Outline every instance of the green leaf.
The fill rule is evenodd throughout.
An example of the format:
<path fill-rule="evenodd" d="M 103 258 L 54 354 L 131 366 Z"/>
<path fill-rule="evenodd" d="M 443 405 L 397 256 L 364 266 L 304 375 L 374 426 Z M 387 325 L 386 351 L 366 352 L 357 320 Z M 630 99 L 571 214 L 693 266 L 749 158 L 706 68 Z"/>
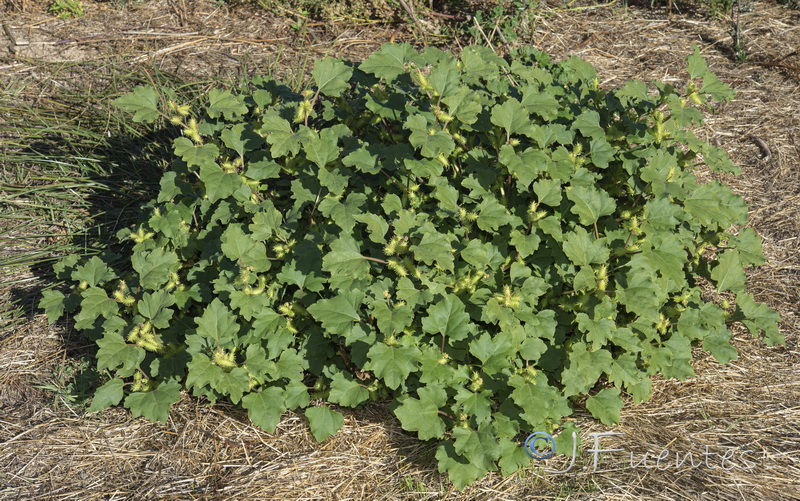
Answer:
<path fill-rule="evenodd" d="M 411 308 L 421 304 L 427 304 L 432 300 L 433 294 L 430 290 L 424 289 L 418 289 L 412 281 L 405 277 L 404 277 L 397 281 L 397 297 L 402 300 L 408 303 Z"/>
<path fill-rule="evenodd" d="M 658 229 L 672 229 L 685 219 L 685 213 L 682 209 L 665 198 L 661 198 L 649 201 L 645 205 L 644 216 L 646 220 L 646 224 Z"/>
<path fill-rule="evenodd" d="M 349 86 L 349 81 L 354 70 L 338 59 L 326 58 L 316 61 L 312 74 L 320 94 L 335 97 L 340 96 Z"/>
<path fill-rule="evenodd" d="M 210 358 L 205 354 L 201 353 L 195 353 L 187 364 L 188 372 L 186 382 L 186 389 L 194 388 L 194 395 L 203 395 L 208 388 L 215 388 L 225 373 L 222 368 L 212 362 Z"/>
<path fill-rule="evenodd" d="M 113 317 L 117 312 L 119 308 L 119 304 L 113 299 L 109 298 L 105 290 L 97 287 L 91 287 L 81 293 L 82 300 L 80 313 L 75 316 L 76 328 L 83 329 L 90 327 L 95 319 L 100 316 L 108 319 Z"/>
<path fill-rule="evenodd" d="M 529 85 L 523 89 L 522 93 L 523 97 L 521 104 L 529 113 L 534 113 L 546 120 L 551 120 L 557 116 L 561 106 L 555 96 L 545 91 L 539 91 L 539 85 Z"/>
<path fill-rule="evenodd" d="M 424 332 L 431 334 L 440 334 L 451 341 L 460 341 L 466 338 L 470 332 L 469 316 L 466 312 L 465 306 L 459 298 L 452 294 L 448 294 L 440 301 L 428 309 L 428 315 L 422 319 L 422 327 Z"/>
<path fill-rule="evenodd" d="M 604 349 L 594 351 L 590 351 L 585 343 L 579 342 L 572 345 L 569 355 L 569 364 L 562 374 L 562 381 L 564 385 L 564 395 L 568 396 L 584 394 L 595 385 L 603 372 L 610 372 L 612 359 L 610 352 Z"/>
<path fill-rule="evenodd" d="M 745 287 L 746 276 L 743 270 L 738 251 L 734 250 L 727 250 L 722 252 L 717 265 L 712 269 L 710 277 L 714 280 L 719 291 L 729 290 L 735 292 L 743 291 Z"/>
<path fill-rule="evenodd" d="M 389 229 L 389 225 L 383 218 L 376 214 L 372 213 L 362 213 L 353 215 L 353 219 L 358 222 L 366 224 L 369 235 L 369 238 L 373 243 L 384 244 L 388 242 L 385 236 Z"/>
<path fill-rule="evenodd" d="M 249 387 L 249 379 L 247 369 L 240 367 L 236 367 L 228 372 L 224 371 L 219 379 L 214 386 L 214 389 L 224 395 L 228 396 L 234 404 L 238 404 Z"/>
<path fill-rule="evenodd" d="M 174 153 L 185 161 L 189 167 L 198 166 L 214 167 L 216 159 L 220 154 L 219 148 L 213 144 L 196 145 L 189 139 L 185 137 L 180 137 L 175 139 L 173 143 L 174 147 Z"/>
<path fill-rule="evenodd" d="M 403 163 L 410 173 L 421 179 L 437 179 L 444 171 L 444 166 L 439 159 L 424 158 L 419 160 L 407 158 Z"/>
<path fill-rule="evenodd" d="M 559 180 L 553 179 L 545 179 L 534 182 L 533 190 L 538 198 L 538 202 L 553 207 L 558 207 L 561 203 L 563 188 Z"/>
<path fill-rule="evenodd" d="M 344 418 L 342 414 L 327 407 L 311 407 L 305 410 L 305 415 L 309 422 L 312 433 L 317 441 L 321 442 L 338 431 L 342 427 Z"/>
<path fill-rule="evenodd" d="M 197 334 L 203 337 L 214 341 L 218 346 L 225 347 L 229 346 L 234 340 L 239 330 L 235 315 L 229 310 L 219 298 L 215 298 L 207 308 L 205 308 L 201 317 L 194 319 L 197 326 Z"/>
<path fill-rule="evenodd" d="M 511 376 L 508 380 L 508 384 L 515 389 L 511 393 L 512 401 L 523 411 L 520 416 L 530 425 L 531 429 L 542 429 L 550 421 L 560 421 L 562 417 L 570 415 L 571 411 L 567 399 L 554 387 L 549 385 L 546 377 L 542 372 L 537 372 L 532 382 L 517 375 Z"/>
<path fill-rule="evenodd" d="M 526 192 L 529 185 L 538 177 L 541 172 L 545 171 L 549 160 L 548 155 L 540 149 L 530 148 L 518 153 L 512 145 L 503 145 L 500 150 L 499 159 L 500 163 L 508 167 L 509 172 L 518 180 L 517 189 L 520 192 Z"/>
<path fill-rule="evenodd" d="M 609 143 L 604 139 L 592 139 L 590 146 L 590 154 L 592 163 L 599 168 L 604 169 L 608 167 L 610 161 L 615 157 L 617 150 Z"/>
<path fill-rule="evenodd" d="M 314 319 L 321 323 L 324 329 L 334 334 L 342 334 L 350 328 L 354 322 L 359 322 L 361 318 L 358 309 L 361 303 L 356 293 L 343 293 L 328 299 L 321 299 L 309 307 L 308 311 Z"/>
<path fill-rule="evenodd" d="M 302 380 L 304 372 L 308 367 L 308 361 L 301 356 L 295 349 L 288 349 L 281 352 L 280 357 L 276 364 L 277 372 L 276 377 L 282 377 L 290 380 L 294 380 L 298 381 Z"/>
<path fill-rule="evenodd" d="M 339 196 L 343 195 L 345 190 L 348 186 L 349 180 L 348 171 L 338 166 L 332 166 L 334 167 L 318 169 L 317 178 L 320 186 L 326 188 L 332 196 Z"/>
<path fill-rule="evenodd" d="M 510 242 L 516 249 L 520 256 L 524 259 L 534 254 L 537 250 L 541 242 L 541 238 L 536 233 L 526 234 L 518 230 L 513 230 L 510 235 Z"/>
<path fill-rule="evenodd" d="M 619 423 L 620 419 L 620 412 L 623 406 L 623 400 L 620 395 L 620 390 L 616 388 L 605 388 L 596 394 L 589 397 L 586 402 L 586 408 L 591 412 L 592 416 L 600 420 L 603 424 L 611 426 Z"/>
<path fill-rule="evenodd" d="M 468 86 L 461 86 L 454 92 L 441 100 L 448 108 L 448 112 L 464 124 L 471 125 L 475 123 L 483 108 L 480 103 L 475 100 L 475 94 Z"/>
<path fill-rule="evenodd" d="M 592 264 L 603 264 L 609 259 L 610 251 L 601 240 L 596 240 L 589 236 L 588 232 L 582 227 L 577 227 L 575 232 L 571 232 L 567 234 L 562 245 L 565 255 L 575 264 L 581 266 L 586 266 Z"/>
<path fill-rule="evenodd" d="M 669 339 L 663 343 L 661 347 L 655 347 L 648 344 L 642 352 L 651 358 L 651 367 L 661 372 L 665 378 L 676 378 L 682 380 L 695 375 L 691 364 L 692 358 L 691 344 L 688 339 L 676 332 L 673 332 Z"/>
<path fill-rule="evenodd" d="M 254 215 L 251 223 L 247 228 L 252 232 L 251 237 L 257 241 L 265 241 L 274 234 L 281 234 L 282 215 L 277 209 L 268 206 Z"/>
<path fill-rule="evenodd" d="M 514 98 L 509 98 L 506 102 L 493 108 L 491 114 L 491 122 L 495 125 L 504 129 L 508 137 L 521 131 L 530 125 L 530 116 L 528 112 L 521 102 Z"/>
<path fill-rule="evenodd" d="M 751 228 L 746 228 L 741 230 L 738 234 L 730 238 L 731 244 L 738 252 L 744 266 L 754 265 L 759 266 L 763 265 L 766 261 L 763 253 L 761 237 Z"/>
<path fill-rule="evenodd" d="M 306 154 L 306 158 L 315 164 L 321 169 L 339 158 L 339 154 L 341 153 L 341 149 L 338 145 L 338 138 L 336 134 L 331 132 L 333 129 L 325 129 L 319 134 L 319 138 L 315 135 L 309 140 L 305 142 L 304 149 Z"/>
<path fill-rule="evenodd" d="M 596 69 L 588 62 L 576 56 L 570 56 L 563 64 L 564 67 L 573 70 L 576 75 L 584 82 L 590 82 L 597 76 Z"/>
<path fill-rule="evenodd" d="M 122 336 L 115 332 L 106 331 L 103 337 L 96 342 L 99 348 L 97 355 L 97 366 L 98 370 L 109 369 L 107 370 L 116 371 L 117 376 L 122 377 L 127 377 L 131 376 L 145 358 L 145 350 L 135 345 L 127 344 Z"/>
<path fill-rule="evenodd" d="M 369 276 L 370 266 L 368 262 L 361 253 L 357 242 L 351 237 L 342 236 L 330 244 L 330 252 L 323 257 L 322 265 L 322 269 L 328 272 L 333 276 L 342 276 L 351 277 L 354 279 L 361 279 Z"/>
<path fill-rule="evenodd" d="M 199 176 L 204 185 L 207 197 L 212 202 L 229 197 L 234 194 L 237 190 L 243 186 L 241 176 L 235 173 L 230 173 L 226 172 L 216 164 L 205 164 L 200 166 Z"/>
<path fill-rule="evenodd" d="M 689 75 L 691 79 L 705 77 L 708 72 L 705 59 L 701 56 L 697 44 L 692 44 L 693 53 L 687 57 Z"/>
<path fill-rule="evenodd" d="M 703 82 L 699 92 L 702 94 L 706 94 L 716 101 L 729 101 L 735 96 L 736 91 L 732 89 L 711 72 L 707 72 L 703 77 Z"/>
<path fill-rule="evenodd" d="M 608 373 L 609 381 L 613 383 L 618 388 L 624 385 L 628 389 L 633 388 L 637 385 L 644 379 L 648 378 L 647 373 L 639 369 L 637 362 L 638 357 L 632 353 L 622 353 L 613 360 L 611 364 L 611 369 Z"/>
<path fill-rule="evenodd" d="M 293 132 L 290 123 L 286 120 L 277 115 L 266 115 L 263 120 L 262 124 L 261 133 L 266 135 L 266 140 L 271 146 L 270 152 L 272 156 L 277 159 L 288 155 L 290 152 L 292 156 L 299 154 L 302 144 L 302 136 Z"/>
<path fill-rule="evenodd" d="M 169 277 L 171 272 L 177 271 L 180 265 L 178 257 L 174 252 L 165 251 L 159 247 L 151 251 L 140 251 L 134 253 L 131 262 L 134 269 L 138 274 L 140 283 L 144 288 L 152 290 L 158 290 L 169 281 Z"/>
<path fill-rule="evenodd" d="M 368 388 L 361 384 L 348 374 L 343 372 L 337 372 L 332 379 L 328 398 L 331 402 L 348 407 L 356 407 L 369 400 L 369 393 Z"/>
<path fill-rule="evenodd" d="M 63 293 L 55 290 L 46 290 L 42 292 L 42 298 L 39 303 L 39 308 L 43 309 L 48 318 L 48 322 L 51 324 L 55 323 L 63 314 L 65 307 L 65 297 Z"/>
<path fill-rule="evenodd" d="M 722 329 L 710 334 L 703 339 L 703 349 L 712 354 L 717 361 L 722 364 L 726 364 L 734 360 L 738 360 L 738 352 L 735 347 L 730 344 L 732 333 L 726 329 Z"/>
<path fill-rule="evenodd" d="M 755 302 L 753 294 L 741 293 L 737 293 L 736 302 L 737 306 L 741 309 L 742 314 L 746 317 L 742 322 L 754 337 L 758 337 L 763 331 L 765 343 L 771 346 L 785 343 L 784 336 L 779 332 L 778 323 L 780 320 L 778 313 L 763 304 Z"/>
<path fill-rule="evenodd" d="M 300 380 L 293 380 L 285 387 L 285 402 L 287 409 L 293 410 L 300 407 L 304 408 L 309 406 L 310 400 L 310 396 L 304 383 Z"/>
<path fill-rule="evenodd" d="M 628 108 L 635 108 L 641 102 L 651 104 L 653 100 L 651 96 L 648 94 L 649 90 L 648 85 L 644 82 L 636 80 L 632 80 L 627 82 L 615 92 L 615 96 L 620 99 L 623 105 Z"/>
<path fill-rule="evenodd" d="M 267 253 L 265 245 L 261 242 L 254 241 L 251 235 L 244 233 L 242 225 L 236 224 L 228 226 L 220 237 L 221 244 L 221 249 L 226 257 L 232 260 L 241 268 L 245 268 L 249 267 L 256 272 L 260 272 L 267 271 L 271 266 L 267 258 Z"/>
<path fill-rule="evenodd" d="M 654 235 L 650 242 L 651 246 L 643 249 L 641 254 L 642 258 L 652 269 L 656 270 L 663 276 L 673 281 L 675 285 L 671 290 L 675 291 L 683 289 L 686 284 L 686 275 L 684 269 L 687 262 L 687 254 L 679 239 Z"/>
<path fill-rule="evenodd" d="M 270 301 L 265 294 L 251 294 L 241 291 L 234 291 L 230 293 L 230 304 L 231 308 L 239 310 L 239 315 L 245 320 L 250 320 L 269 305 Z"/>
<path fill-rule="evenodd" d="M 92 402 L 88 410 L 91 413 L 99 411 L 118 404 L 122 401 L 124 394 L 123 390 L 124 380 L 117 378 L 113 378 L 97 389 L 92 400 Z"/>
<path fill-rule="evenodd" d="M 525 131 L 526 135 L 535 141 L 540 148 L 544 149 L 554 144 L 569 145 L 573 144 L 575 135 L 574 131 L 570 130 L 563 124 L 551 124 L 547 125 L 533 125 Z"/>
<path fill-rule="evenodd" d="M 292 284 L 296 285 L 302 290 L 306 290 L 316 292 L 323 290 L 325 281 L 320 275 L 316 273 L 317 269 L 310 269 L 306 266 L 300 267 L 296 259 L 286 264 L 276 278 L 286 284 Z M 302 249 L 301 245 L 298 249 Z M 314 264 L 318 265 L 318 262 Z"/>
<path fill-rule="evenodd" d="M 344 202 L 340 202 L 337 198 L 331 197 L 324 199 L 319 205 L 319 209 L 322 214 L 333 219 L 338 226 L 343 229 L 346 234 L 350 234 L 356 223 L 355 216 L 361 213 L 361 208 L 367 200 L 367 196 L 362 193 L 350 193 Z"/>
<path fill-rule="evenodd" d="M 166 423 L 168 419 L 169 411 L 171 404 L 180 400 L 180 384 L 176 381 L 171 381 L 159 384 L 157 388 L 149 392 L 135 392 L 128 395 L 125 400 L 124 406 L 130 409 L 133 416 L 138 417 L 142 416 L 151 421 Z"/>
<path fill-rule="evenodd" d="M 457 189 L 451 185 L 449 181 L 445 178 L 437 178 L 432 183 L 436 188 L 433 194 L 434 197 L 439 201 L 441 209 L 455 213 L 459 211 L 459 193 Z"/>
<path fill-rule="evenodd" d="M 716 180 L 711 183 L 701 185 L 691 193 L 684 203 L 686 211 L 694 217 L 700 224 L 713 229 L 719 228 L 726 231 L 731 225 L 742 224 L 746 221 L 747 208 L 742 198 L 736 195 L 726 186 L 721 185 Z"/>
<path fill-rule="evenodd" d="M 455 485 L 457 489 L 461 489 L 485 475 L 487 472 L 471 462 L 471 460 L 456 453 L 453 445 L 453 441 L 448 440 L 440 443 L 435 456 L 438 462 L 438 468 L 440 473 L 447 472 L 449 480 Z"/>
<path fill-rule="evenodd" d="M 533 460 L 526 453 L 524 447 L 520 447 L 518 443 L 508 438 L 502 437 L 499 442 L 501 450 L 501 456 L 498 462 L 503 476 L 506 477 L 530 465 Z"/>
<path fill-rule="evenodd" d="M 256 392 L 249 393 L 242 398 L 242 407 L 248 410 L 248 418 L 255 424 L 269 433 L 274 433 L 275 429 L 279 423 L 282 413 L 287 409 L 284 397 L 284 390 L 277 387 L 268 387 Z"/>
<path fill-rule="evenodd" d="M 501 371 L 511 366 L 510 358 L 518 351 L 519 347 L 513 345 L 509 336 L 502 334 L 493 337 L 487 333 L 484 334 L 470 343 L 469 346 L 470 353 L 480 359 L 483 364 L 482 370 L 488 375 L 492 375 Z"/>
<path fill-rule="evenodd" d="M 627 311 L 648 319 L 656 318 L 666 294 L 659 285 L 652 280 L 652 276 L 647 273 L 653 273 L 652 269 L 640 268 L 627 274 L 624 280 L 617 279 L 617 301 L 626 307 Z"/>
<path fill-rule="evenodd" d="M 493 402 L 490 397 L 494 395 L 491 390 L 484 390 L 477 392 L 470 391 L 469 389 L 461 388 L 456 395 L 455 399 L 457 403 L 465 413 L 475 417 L 476 422 L 479 424 L 490 418 L 492 409 Z"/>
<path fill-rule="evenodd" d="M 574 203 L 571 209 L 572 213 L 578 215 L 581 224 L 585 226 L 590 226 L 597 222 L 603 216 L 613 214 L 616 207 L 616 203 L 605 191 L 591 187 L 579 186 L 571 186 L 566 188 L 567 198 Z"/>
<path fill-rule="evenodd" d="M 592 349 L 597 350 L 606 345 L 607 341 L 615 339 L 616 329 L 614 321 L 608 318 L 593 319 L 584 313 L 578 313 L 576 316 L 580 330 L 586 333 L 586 340 L 592 343 Z"/>
<path fill-rule="evenodd" d="M 498 77 L 501 75 L 501 69 L 508 69 L 508 63 L 488 47 L 482 46 L 466 46 L 461 53 L 461 58 L 462 68 L 464 75 L 464 80 L 477 83 L 482 79 L 485 81 L 489 81 Z"/>
<path fill-rule="evenodd" d="M 369 149 L 365 146 L 362 146 L 342 158 L 343 165 L 356 168 L 358 170 L 367 174 L 377 174 L 380 170 L 380 165 L 378 165 L 378 155 L 371 153 Z"/>
<path fill-rule="evenodd" d="M 410 144 L 415 148 L 419 149 L 423 157 L 429 158 L 433 159 L 440 155 L 447 157 L 455 147 L 455 143 L 449 134 L 441 130 L 437 130 L 433 127 L 429 128 L 427 119 L 421 115 L 413 115 L 408 117 L 404 125 L 406 129 L 412 131 L 409 140 Z"/>
<path fill-rule="evenodd" d="M 419 243 L 410 247 L 416 259 L 430 265 L 436 264 L 441 269 L 452 272 L 454 269 L 454 258 L 451 250 L 452 248 L 450 243 L 451 239 L 449 236 L 435 231 L 431 231 L 425 233 Z"/>
<path fill-rule="evenodd" d="M 416 371 L 421 353 L 416 347 L 397 347 L 389 346 L 384 343 L 378 342 L 371 347 L 367 354 L 368 361 L 365 365 L 365 369 L 373 371 L 375 375 L 383 379 L 388 387 L 394 390 L 398 389 L 408 377 L 410 373 Z"/>
<path fill-rule="evenodd" d="M 606 135 L 605 130 L 600 125 L 600 116 L 598 112 L 593 110 L 586 110 L 577 117 L 575 119 L 572 129 L 580 132 L 585 137 L 597 140 L 604 140 Z"/>
<path fill-rule="evenodd" d="M 442 438 L 446 430 L 446 426 L 439 412 L 439 408 L 446 399 L 446 394 L 443 389 L 435 387 L 423 387 L 418 390 L 419 398 L 406 397 L 398 400 L 400 404 L 394 411 L 403 428 L 408 431 L 417 432 L 419 440 L 428 440 L 434 438 Z"/>
<path fill-rule="evenodd" d="M 488 232 L 496 232 L 502 226 L 512 223 L 514 219 L 508 212 L 506 208 L 493 198 L 486 198 L 478 207 L 478 213 L 477 226 L 481 229 Z"/>
<path fill-rule="evenodd" d="M 250 124 L 237 124 L 229 128 L 226 128 L 221 132 L 220 136 L 225 146 L 237 152 L 238 156 L 243 158 L 247 152 L 255 151 L 261 147 L 264 143 L 264 139 L 255 132 Z"/>
<path fill-rule="evenodd" d="M 142 299 L 137 303 L 139 313 L 151 321 L 156 328 L 165 329 L 169 327 L 169 321 L 175 312 L 168 308 L 175 304 L 175 298 L 162 289 L 153 293 L 146 292 L 142 295 Z"/>
<path fill-rule="evenodd" d="M 360 64 L 359 69 L 365 72 L 373 74 L 379 78 L 383 78 L 389 83 L 401 74 L 406 72 L 405 64 L 411 60 L 416 53 L 408 43 L 401 44 L 385 44 L 376 52 L 371 55 Z"/>
<path fill-rule="evenodd" d="M 155 121 L 160 115 L 158 107 L 158 92 L 151 86 L 137 86 L 132 92 L 124 95 L 112 101 L 112 104 L 126 112 L 134 114 L 132 120 L 136 122 L 150 123 Z"/>
<path fill-rule="evenodd" d="M 72 279 L 79 282 L 83 281 L 87 282 L 89 286 L 97 286 L 109 281 L 117 277 L 116 273 L 111 269 L 97 256 L 93 256 L 89 261 L 75 269 L 72 274 Z"/>
<path fill-rule="evenodd" d="M 397 305 L 390 307 L 384 302 L 380 301 L 375 303 L 372 314 L 375 318 L 379 329 L 384 335 L 389 336 L 393 335 L 402 331 L 412 323 L 415 317 L 413 309 L 406 305 Z"/>
<path fill-rule="evenodd" d="M 453 95 L 459 86 L 460 80 L 460 71 L 457 65 L 455 58 L 449 57 L 449 58 L 435 65 L 431 70 L 428 79 L 430 86 L 434 89 L 434 94 L 443 97 Z"/>
<path fill-rule="evenodd" d="M 216 118 L 222 116 L 228 120 L 233 120 L 248 112 L 247 106 L 245 105 L 241 96 L 234 96 L 230 91 L 222 89 L 211 89 L 208 94 L 209 98 L 209 105 L 205 110 L 211 118 Z"/>
<path fill-rule="evenodd" d="M 249 376 L 260 383 L 274 378 L 278 371 L 277 365 L 271 360 L 267 360 L 267 355 L 265 350 L 261 344 L 252 344 L 247 347 L 244 367 L 247 369 Z"/>
<path fill-rule="evenodd" d="M 455 452 L 469 459 L 471 464 L 486 472 L 496 470 L 495 462 L 500 456 L 501 450 L 494 433 L 491 424 L 484 422 L 479 426 L 477 431 L 468 428 L 458 427 L 453 430 L 454 446 Z"/>

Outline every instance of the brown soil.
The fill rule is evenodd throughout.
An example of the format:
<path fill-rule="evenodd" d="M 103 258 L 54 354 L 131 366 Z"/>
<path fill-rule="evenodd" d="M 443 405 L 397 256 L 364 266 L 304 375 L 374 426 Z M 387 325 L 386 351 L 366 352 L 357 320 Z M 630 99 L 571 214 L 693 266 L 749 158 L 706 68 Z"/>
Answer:
<path fill-rule="evenodd" d="M 724 367 L 698 350 L 694 377 L 686 381 L 656 380 L 652 401 L 623 409 L 621 424 L 609 430 L 584 415 L 576 416 L 585 433 L 611 430 L 625 435 L 602 438 L 601 447 L 624 450 L 604 456 L 595 472 L 586 453 L 569 474 L 543 474 L 532 469 L 506 478 L 494 474 L 459 493 L 437 472 L 431 444 L 421 444 L 399 428 L 386 406 L 376 405 L 357 411 L 345 410 L 345 428 L 321 445 L 316 443 L 299 415 L 288 413 L 274 435 L 251 426 L 242 412 L 220 404 L 208 408 L 187 397 L 174 407 L 168 425 L 151 424 L 117 408 L 92 417 L 53 403 L 53 394 L 33 387 L 53 379 L 68 358 L 66 348 L 79 342 L 76 335 L 48 325 L 40 313 L 0 341 L 0 499 L 541 499 L 800 499 L 800 389 L 798 345 L 800 274 L 800 14 L 771 1 L 756 0 L 752 12 L 742 13 L 749 60 L 737 64 L 730 48 L 727 20 L 711 20 L 691 13 L 644 8 L 541 9 L 516 44 L 530 44 L 560 59 L 576 54 L 596 66 L 604 86 L 615 86 L 632 79 L 685 83 L 685 57 L 697 43 L 713 71 L 738 91 L 737 98 L 710 117 L 699 135 L 726 149 L 744 174 L 724 180 L 750 204 L 750 225 L 763 237 L 768 264 L 749 274 L 750 291 L 781 314 L 786 347 L 768 348 L 738 330 L 734 341 L 742 356 Z M 55 84 L 36 61 L 95 63 L 111 60 L 131 65 L 146 62 L 181 75 L 237 78 L 246 64 L 250 72 L 268 72 L 280 79 L 303 78 L 303 62 L 327 54 L 359 60 L 389 40 L 418 42 L 414 23 L 372 24 L 348 22 L 347 18 L 308 24 L 306 32 L 291 29 L 286 19 L 245 4 L 223 5 L 207 0 L 156 0 L 119 7 L 112 3 L 85 1 L 86 17 L 61 21 L 46 12 L 46 1 L 10 0 L 0 10 L 0 54 L 0 80 L 17 79 L 45 91 Z M 675 467 L 675 455 L 690 452 L 696 465 L 708 451 L 708 464 Z M 724 471 L 720 457 L 730 450 L 731 462 Z M 648 452 L 648 467 L 632 468 Z M 665 449 L 669 455 L 656 466 L 655 457 Z"/>

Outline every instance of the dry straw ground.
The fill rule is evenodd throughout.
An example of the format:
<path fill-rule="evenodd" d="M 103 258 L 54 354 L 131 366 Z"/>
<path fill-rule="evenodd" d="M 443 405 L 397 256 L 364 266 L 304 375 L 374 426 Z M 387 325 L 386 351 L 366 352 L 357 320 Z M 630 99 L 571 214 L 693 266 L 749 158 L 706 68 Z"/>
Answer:
<path fill-rule="evenodd" d="M 0 336 L 0 499 L 554 499 L 800 499 L 800 352 L 798 348 L 800 277 L 800 14 L 770 1 L 757 0 L 751 12 L 743 13 L 749 61 L 735 63 L 726 21 L 649 8 L 565 10 L 543 6 L 518 43 L 532 44 L 560 59 L 574 53 L 596 66 L 605 86 L 614 86 L 632 78 L 680 83 L 685 79 L 685 57 L 696 42 L 716 73 L 738 91 L 737 98 L 709 118 L 700 135 L 727 150 L 744 175 L 726 180 L 750 205 L 750 224 L 763 238 L 768 264 L 748 274 L 751 292 L 781 313 L 786 347 L 768 348 L 738 330 L 734 341 L 742 356 L 725 367 L 699 351 L 695 359 L 696 376 L 684 382 L 657 380 L 652 401 L 624 409 L 620 425 L 608 430 L 581 414 L 576 417 L 586 433 L 605 430 L 625 434 L 602 439 L 601 446 L 624 450 L 603 456 L 595 472 L 586 452 L 570 473 L 557 475 L 530 470 L 505 479 L 496 474 L 459 493 L 436 470 L 432 445 L 421 444 L 400 429 L 385 405 L 347 412 L 344 430 L 321 445 L 314 442 L 300 415 L 287 414 L 274 435 L 252 427 L 242 412 L 222 405 L 206 407 L 187 397 L 175 406 L 167 425 L 152 424 L 116 409 L 91 417 L 54 403 L 52 393 L 34 387 L 48 382 L 81 340 L 62 326 L 47 326 L 44 316 L 29 304 L 30 318 Z M 0 80 L 23 79 L 45 99 L 52 86 L 88 85 L 92 76 L 85 70 L 81 81 L 60 80 L 38 66 L 36 59 L 97 62 L 120 58 L 130 65 L 145 62 L 185 75 L 235 76 L 246 58 L 251 71 L 271 70 L 280 76 L 309 57 L 331 54 L 358 60 L 390 39 L 415 42 L 409 26 L 354 24 L 343 18 L 326 24 L 310 24 L 302 34 L 288 28 L 286 21 L 246 5 L 223 6 L 209 1 L 151 1 L 120 8 L 107 3 L 86 2 L 87 17 L 64 22 L 45 13 L 46 2 L 11 0 L 0 16 L 22 43 L 7 51 L 10 42 L 0 31 Z M 690 452 L 701 465 L 675 467 L 675 455 Z M 722 470 L 721 455 L 733 454 L 734 469 Z M 656 467 L 654 457 L 666 449 L 670 455 Z M 567 463 L 553 458 L 546 466 L 559 469 Z M 648 465 L 631 468 L 649 451 Z M 1 291 L 6 305 L 11 291 Z M 6 242 L 3 253 L 15 249 Z"/>

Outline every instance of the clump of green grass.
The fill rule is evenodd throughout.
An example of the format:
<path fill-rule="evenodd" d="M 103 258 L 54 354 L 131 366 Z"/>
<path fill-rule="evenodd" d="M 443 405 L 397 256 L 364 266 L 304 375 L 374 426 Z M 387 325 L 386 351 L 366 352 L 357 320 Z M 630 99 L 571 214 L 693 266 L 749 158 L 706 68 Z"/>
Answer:
<path fill-rule="evenodd" d="M 82 2 L 77 0 L 54 0 L 49 7 L 49 11 L 62 19 L 66 19 L 74 17 L 83 17 L 85 13 Z"/>

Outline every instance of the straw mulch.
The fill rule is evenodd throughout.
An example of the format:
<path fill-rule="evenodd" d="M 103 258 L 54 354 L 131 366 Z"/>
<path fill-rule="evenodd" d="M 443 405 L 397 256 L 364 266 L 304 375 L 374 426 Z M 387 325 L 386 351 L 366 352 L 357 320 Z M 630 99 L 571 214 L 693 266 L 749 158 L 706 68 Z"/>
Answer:
<path fill-rule="evenodd" d="M 506 479 L 494 474 L 459 493 L 436 470 L 433 444 L 421 444 L 399 428 L 386 406 L 374 405 L 360 411 L 345 410 L 345 427 L 322 445 L 314 441 L 300 415 L 288 413 L 272 436 L 250 425 L 241 411 L 220 404 L 207 408 L 188 396 L 175 406 L 167 425 L 151 424 L 116 408 L 96 417 L 78 414 L 35 386 L 52 380 L 80 343 L 78 335 L 47 324 L 39 312 L 0 341 L 0 499 L 554 499 L 800 499 L 800 351 L 798 347 L 800 271 L 800 14 L 772 2 L 754 1 L 752 12 L 742 13 L 749 61 L 736 64 L 731 51 L 727 21 L 650 9 L 593 9 L 570 11 L 547 8 L 528 25 L 528 35 L 514 43 L 530 43 L 560 59 L 574 53 L 596 66 L 606 87 L 634 79 L 685 83 L 685 58 L 696 42 L 718 76 L 738 90 L 737 98 L 710 116 L 700 135 L 727 150 L 744 175 L 724 179 L 750 204 L 750 225 L 763 237 L 768 264 L 749 273 L 750 291 L 781 314 L 786 347 L 769 348 L 736 330 L 740 359 L 723 367 L 698 350 L 694 377 L 684 381 L 656 380 L 652 401 L 624 409 L 620 426 L 606 428 L 580 413 L 576 417 L 584 432 L 584 453 L 569 473 L 551 475 L 532 468 Z M 111 55 L 155 62 L 164 69 L 231 76 L 247 57 L 252 72 L 272 66 L 279 75 L 306 50 L 314 57 L 328 52 L 359 59 L 393 37 L 412 41 L 408 29 L 337 24 L 313 27 L 303 37 L 268 15 L 241 5 L 229 11 L 213 2 L 163 2 L 137 4 L 141 26 L 161 26 L 159 35 L 135 34 L 122 14 L 102 4 L 87 2 L 87 18 L 67 22 L 53 21 L 29 6 L 27 12 L 12 11 L 7 18 L 32 40 L 52 43 L 46 57 L 62 57 L 71 48 L 76 57 L 94 61 Z M 7 76 L 28 75 L 32 67 L 24 58 L 31 45 L 0 61 Z M 594 469 L 588 432 L 622 433 L 600 439 L 601 448 L 623 450 L 603 455 Z M 549 459 L 546 468 L 565 469 L 565 459 Z M 163 26 L 178 27 L 169 39 Z M 685 462 L 676 468 L 676 456 Z"/>

